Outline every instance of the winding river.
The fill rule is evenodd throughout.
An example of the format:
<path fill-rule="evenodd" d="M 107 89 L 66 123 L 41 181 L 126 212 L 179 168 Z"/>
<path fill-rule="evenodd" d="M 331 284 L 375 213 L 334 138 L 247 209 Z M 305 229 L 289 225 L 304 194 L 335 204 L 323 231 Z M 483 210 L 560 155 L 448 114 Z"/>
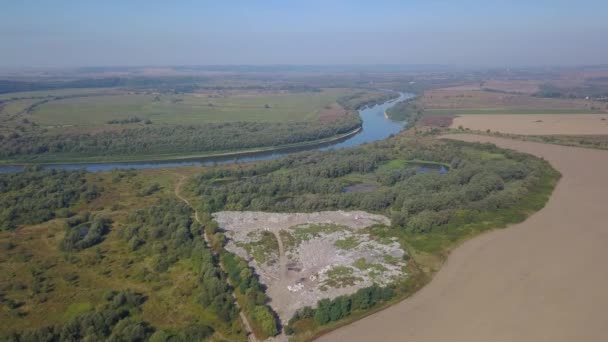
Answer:
<path fill-rule="evenodd" d="M 143 169 L 224 164 L 274 159 L 291 153 L 308 150 L 327 150 L 358 146 L 365 143 L 382 140 L 401 131 L 407 122 L 395 122 L 385 117 L 385 111 L 400 102 L 413 98 L 415 94 L 407 93 L 400 93 L 399 97 L 383 103 L 361 109 L 359 113 L 362 120 L 362 128 L 358 133 L 339 140 L 327 143 L 295 148 L 287 148 L 277 151 L 252 152 L 229 156 L 220 156 L 195 159 L 187 159 L 175 161 L 121 162 L 97 163 L 73 163 L 44 165 L 45 168 L 66 169 L 84 169 L 91 172 L 106 171 L 117 169 Z M 23 170 L 23 166 L 0 166 L 0 172 L 11 172 Z"/>

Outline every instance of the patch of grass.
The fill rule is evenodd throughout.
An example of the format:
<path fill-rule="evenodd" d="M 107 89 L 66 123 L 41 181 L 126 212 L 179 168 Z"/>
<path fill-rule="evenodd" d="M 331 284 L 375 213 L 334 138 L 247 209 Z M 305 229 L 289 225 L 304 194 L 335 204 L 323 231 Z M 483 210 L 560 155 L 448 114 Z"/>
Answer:
<path fill-rule="evenodd" d="M 340 249 L 347 250 L 351 250 L 357 247 L 360 243 L 359 239 L 355 236 L 349 236 L 347 238 L 335 241 L 334 245 Z"/>
<path fill-rule="evenodd" d="M 260 232 L 260 237 L 255 241 L 247 243 L 237 242 L 236 245 L 243 248 L 255 259 L 258 264 L 272 264 L 276 262 L 276 258 L 279 252 L 279 247 L 278 242 L 276 238 L 272 233 L 266 231 Z"/>
<path fill-rule="evenodd" d="M 321 92 L 240 94 L 221 96 L 213 94 L 169 94 L 121 93 L 111 94 L 103 93 L 93 96 L 71 97 L 53 100 L 36 107 L 32 114 L 33 120 L 43 126 L 70 125 L 82 126 L 103 125 L 110 120 L 122 120 L 134 117 L 151 120 L 155 124 L 196 124 L 212 122 L 227 122 L 244 121 L 267 122 L 314 121 L 319 120 L 319 112 L 324 108 L 336 102 L 338 98 L 353 91 L 343 89 L 329 89 Z"/>
<path fill-rule="evenodd" d="M 57 324 L 62 324 L 80 314 L 91 310 L 103 302 L 107 291 L 133 289 L 148 297 L 139 316 L 159 329 L 179 330 L 195 322 L 210 325 L 217 331 L 215 340 L 244 340 L 239 322 L 225 323 L 210 309 L 203 307 L 198 300 L 201 292 L 200 283 L 190 263 L 184 260 L 176 263 L 166 272 L 152 272 L 150 265 L 153 259 L 142 251 L 133 252 L 119 234 L 125 220 L 130 211 L 157 203 L 160 198 L 174 198 L 173 188 L 177 179 L 172 170 L 148 170 L 131 173 L 124 171 L 93 173 L 87 174 L 87 180 L 104 188 L 102 195 L 90 203 L 77 206 L 74 211 L 78 213 L 85 211 L 111 216 L 115 223 L 113 228 L 103 241 L 95 247 L 76 252 L 66 253 L 58 249 L 64 234 L 63 218 L 35 225 L 21 227 L 13 232 L 0 232 L 0 245 L 8 248 L 0 253 L 0 284 L 2 294 L 18 303 L 24 304 L 15 311 L 0 310 L 0 335 Z M 144 198 L 136 196 L 137 189 L 152 183 L 160 183 L 163 189 Z M 115 204 L 130 210 L 110 208 Z"/>
<path fill-rule="evenodd" d="M 353 275 L 354 270 L 352 268 L 345 266 L 336 266 L 332 268 L 327 272 L 328 279 L 322 284 L 328 287 L 337 288 L 352 286 L 358 282 L 363 280 L 362 279 Z"/>
<path fill-rule="evenodd" d="M 319 237 L 323 234 L 329 234 L 335 232 L 346 230 L 349 230 L 348 227 L 332 224 L 310 224 L 312 225 L 307 225 L 291 227 L 290 229 L 298 245 L 304 241 L 307 241 L 315 237 Z"/>
<path fill-rule="evenodd" d="M 90 302 L 80 302 L 76 303 L 70 304 L 66 310 L 63 315 L 65 320 L 68 321 L 81 314 L 87 312 L 91 311 L 95 308 L 94 307 Z"/>

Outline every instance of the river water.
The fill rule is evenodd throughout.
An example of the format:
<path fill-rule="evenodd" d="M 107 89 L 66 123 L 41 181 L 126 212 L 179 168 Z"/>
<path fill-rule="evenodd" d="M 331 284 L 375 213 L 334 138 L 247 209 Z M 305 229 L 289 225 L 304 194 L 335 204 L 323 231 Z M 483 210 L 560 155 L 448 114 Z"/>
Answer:
<path fill-rule="evenodd" d="M 385 139 L 391 135 L 400 132 L 407 123 L 393 121 L 387 118 L 384 113 L 389 108 L 400 102 L 413 98 L 413 94 L 401 92 L 398 98 L 379 104 L 361 109 L 359 113 L 362 120 L 362 129 L 359 133 L 341 140 L 321 145 L 287 149 L 279 151 L 253 153 L 249 155 L 214 157 L 187 160 L 171 161 L 127 162 L 59 164 L 45 165 L 44 168 L 67 169 L 84 169 L 91 172 L 106 171 L 117 169 L 141 169 L 194 166 L 235 163 L 274 159 L 292 153 L 307 150 L 324 150 L 337 149 L 357 146 L 366 143 Z M 23 166 L 0 166 L 0 172 L 13 172 L 23 170 Z"/>

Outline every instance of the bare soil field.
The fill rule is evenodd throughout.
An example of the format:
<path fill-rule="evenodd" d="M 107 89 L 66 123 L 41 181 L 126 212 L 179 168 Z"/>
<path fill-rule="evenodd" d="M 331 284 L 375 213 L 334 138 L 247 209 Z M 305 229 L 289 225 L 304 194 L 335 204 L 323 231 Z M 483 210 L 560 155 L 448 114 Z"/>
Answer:
<path fill-rule="evenodd" d="M 463 89 L 460 87 L 453 87 L 451 88 L 444 88 L 426 91 L 421 98 L 417 100 L 427 113 L 432 113 L 435 111 L 456 114 L 471 114 L 487 112 L 501 112 L 506 114 L 513 113 L 533 113 L 537 112 L 542 113 L 549 113 L 554 112 L 561 113 L 565 111 L 573 113 L 598 112 L 607 110 L 605 103 L 580 99 L 565 99 L 545 98 L 535 97 L 523 94 L 509 94 L 505 93 L 479 90 Z"/>
<path fill-rule="evenodd" d="M 515 114 L 497 114 L 479 115 L 475 114 L 473 115 L 460 115 L 454 118 L 451 127 L 456 128 L 461 127 L 481 131 L 491 130 L 493 132 L 498 132 L 511 134 L 532 135 L 608 135 L 608 114 L 533 114 L 529 115 Z"/>
<path fill-rule="evenodd" d="M 270 304 L 285 324 L 292 317 L 296 310 L 305 306 L 314 307 L 319 300 L 353 293 L 362 288 L 368 287 L 374 284 L 386 285 L 403 276 L 405 267 L 404 252 L 397 241 L 389 239 L 385 241 L 376 239 L 360 230 L 376 224 L 391 225 L 386 217 L 359 211 L 348 212 L 340 211 L 330 211 L 311 213 L 287 213 L 235 212 L 225 211 L 216 213 L 214 217 L 229 239 L 226 249 L 246 259 L 260 277 L 261 282 L 267 286 L 267 293 L 271 299 Z"/>
<path fill-rule="evenodd" d="M 446 263 L 427 286 L 410 298 L 396 305 L 322 337 L 321 341 L 502 341 L 604 341 L 608 333 L 608 316 L 604 313 L 608 304 L 608 273 L 604 264 L 608 257 L 608 227 L 606 223 L 606 190 L 608 186 L 608 151 L 587 149 L 472 135 L 453 135 L 446 138 L 475 142 L 486 142 L 545 158 L 563 175 L 547 205 L 524 222 L 505 229 L 489 232 L 466 242 L 452 252 Z"/>

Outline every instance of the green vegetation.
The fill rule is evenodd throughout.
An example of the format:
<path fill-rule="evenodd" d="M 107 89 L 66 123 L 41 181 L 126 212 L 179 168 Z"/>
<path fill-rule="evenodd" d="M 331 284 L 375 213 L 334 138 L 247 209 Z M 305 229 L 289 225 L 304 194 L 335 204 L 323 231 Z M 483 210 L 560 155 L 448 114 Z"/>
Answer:
<path fill-rule="evenodd" d="M 386 99 L 383 93 L 359 91 L 353 96 L 354 90 L 344 88 L 278 91 L 257 90 L 253 88 L 229 90 L 210 89 L 197 93 L 179 93 L 157 90 L 113 89 L 71 89 L 11 94 L 0 97 L 0 160 L 4 163 L 36 163 L 170 159 L 281 147 L 296 147 L 301 144 L 324 141 L 351 133 L 362 125 L 354 109 L 364 103 Z M 344 107 L 337 104 L 346 98 Z"/>
<path fill-rule="evenodd" d="M 279 252 L 279 248 L 278 243 L 275 237 L 272 233 L 267 231 L 260 232 L 260 237 L 254 241 L 247 243 L 237 243 L 238 246 L 243 248 L 251 255 L 252 255 L 256 262 L 260 264 L 264 264 L 268 263 L 271 264 L 275 262 Z"/>
<path fill-rule="evenodd" d="M 40 336 L 48 336 L 48 340 L 66 340 L 68 332 L 73 340 L 118 340 L 185 341 L 207 339 L 243 341 L 245 337 L 226 277 L 219 267 L 217 260 L 202 238 L 202 227 L 192 220 L 193 211 L 174 198 L 173 189 L 174 175 L 155 170 L 148 172 L 120 171 L 96 174 L 73 171 L 69 172 L 82 177 L 83 184 L 106 189 L 91 202 L 79 201 L 77 206 L 70 206 L 71 216 L 34 225 L 19 226 L 16 231 L 0 231 L 0 303 L 7 310 L 0 310 L 0 336 L 19 341 L 40 340 Z M 145 197 L 137 197 L 136 190 L 156 185 L 161 185 L 161 189 Z M 123 296 L 136 298 L 137 305 L 125 307 L 112 306 L 114 302 L 133 302 Z M 29 176 L 27 172 L 11 174 L 12 179 Z M 66 180 L 66 189 L 73 183 Z M 114 316 L 115 308 L 121 315 Z"/>
<path fill-rule="evenodd" d="M 87 212 L 73 217 L 66 220 L 65 229 L 65 234 L 60 246 L 62 250 L 69 252 L 82 250 L 98 244 L 102 242 L 105 236 L 109 231 L 111 224 L 111 220 L 98 216 L 94 217 Z"/>
<path fill-rule="evenodd" d="M 259 340 L 264 340 L 269 337 L 278 335 L 277 320 L 276 316 L 272 311 L 268 305 L 269 299 L 264 292 L 264 289 L 256 276 L 245 260 L 227 251 L 222 251 L 221 256 L 221 261 L 229 277 L 231 284 L 234 286 L 238 302 L 250 321 L 254 333 Z"/>
<path fill-rule="evenodd" d="M 169 331 L 157 330 L 148 323 L 140 318 L 141 308 L 147 298 L 141 294 L 128 290 L 120 292 L 111 291 L 104 295 L 106 303 L 100 306 L 97 310 L 80 313 L 64 324 L 39 328 L 37 329 L 10 335 L 7 340 L 19 342 L 32 341 L 97 341 L 101 340 L 116 341 L 142 341 L 146 340 L 161 341 L 175 340 L 184 341 L 205 339 L 213 334 L 213 329 L 203 325 L 192 325 L 176 334 Z"/>
<path fill-rule="evenodd" d="M 408 263 L 407 278 L 383 289 L 382 300 L 371 301 L 364 309 L 334 313 L 335 319 L 328 318 L 329 312 L 323 309 L 320 313 L 296 315 L 286 331 L 296 332 L 297 338 L 310 338 L 317 332 L 330 329 L 345 318 L 349 320 L 363 315 L 371 309 L 387 305 L 412 293 L 426 282 L 443 261 L 448 252 L 461 241 L 482 231 L 521 221 L 531 213 L 543 207 L 560 175 L 544 161 L 518 152 L 502 150 L 494 146 L 451 141 L 438 140 L 427 133 L 410 132 L 398 137 L 348 150 L 320 152 L 306 152 L 271 161 L 229 168 L 220 167 L 207 170 L 200 175 L 194 185 L 205 211 L 240 210 L 280 211 L 363 210 L 389 215 L 392 220 L 392 227 L 373 227 L 367 230 L 378 241 L 398 241 L 413 259 Z M 329 228 L 322 226 L 309 226 L 291 230 L 280 235 L 288 247 L 311 237 L 320 230 Z M 354 280 L 353 268 L 335 268 L 328 272 L 328 285 L 335 286 L 347 285 Z M 412 161 L 431 161 L 436 165 L 449 165 L 449 173 L 443 174 L 436 172 L 416 173 L 417 164 Z M 377 185 L 365 192 L 354 193 L 344 192 L 344 187 L 354 182 Z M 375 272 L 383 272 L 379 267 L 360 259 L 353 266 L 360 269 L 371 269 Z M 343 240 L 336 243 L 342 248 L 351 248 L 356 241 Z"/>
<path fill-rule="evenodd" d="M 360 244 L 359 240 L 354 236 L 350 236 L 346 238 L 339 240 L 334 243 L 335 246 L 341 249 L 348 250 L 352 249 L 356 247 Z"/>
<path fill-rule="evenodd" d="M 353 275 L 353 269 L 349 267 L 345 266 L 336 266 L 327 271 L 327 275 L 328 279 L 324 282 L 322 286 L 334 288 L 339 288 L 343 287 L 352 286 L 362 279 Z"/>
<path fill-rule="evenodd" d="M 390 108 L 386 111 L 387 116 L 392 120 L 399 121 L 406 121 L 410 125 L 412 124 L 422 117 L 424 110 L 413 100 L 409 100 L 398 103 L 394 106 Z"/>
<path fill-rule="evenodd" d="M 308 332 L 311 326 L 323 326 L 347 317 L 354 313 L 366 311 L 389 300 L 393 297 L 393 289 L 389 287 L 382 288 L 373 285 L 372 287 L 359 290 L 354 294 L 349 296 L 340 296 L 332 300 L 324 299 L 319 301 L 316 309 L 308 307 L 300 309 L 289 322 L 286 328 L 286 332 L 291 335 L 295 333 Z"/>
<path fill-rule="evenodd" d="M 133 123 L 149 119 L 155 124 L 178 124 L 187 125 L 192 124 L 234 122 L 244 121 L 251 122 L 313 122 L 319 120 L 319 115 L 325 106 L 335 103 L 337 99 L 353 91 L 338 89 L 332 89 L 318 92 L 301 92 L 279 93 L 245 91 L 226 93 L 209 91 L 188 94 L 136 93 L 126 93 L 118 92 L 113 94 L 101 93 L 95 96 L 63 97 L 36 107 L 31 114 L 32 120 L 43 126 L 70 125 L 84 126 L 99 125 L 111 120 L 121 121 L 136 118 L 141 119 Z"/>
<path fill-rule="evenodd" d="M 56 217 L 66 217 L 70 215 L 70 208 L 80 202 L 87 203 L 100 195 L 100 188 L 92 184 L 88 184 L 85 179 L 85 171 L 44 170 L 40 168 L 27 168 L 24 172 L 0 174 L 0 230 L 7 230 L 14 229 L 19 225 L 40 223 Z"/>
<path fill-rule="evenodd" d="M 35 134 L 16 134 L 6 137 L 0 135 L 0 158 L 6 161 L 46 162 L 62 160 L 80 161 L 97 157 L 114 159 L 139 158 L 162 156 L 182 156 L 190 154 L 220 153 L 240 150 L 296 144 L 304 142 L 325 139 L 350 132 L 358 128 L 361 124 L 360 118 L 353 114 L 328 124 L 304 122 L 290 123 L 266 123 L 244 122 L 209 124 L 190 126 L 160 126 L 150 125 L 138 128 L 130 128 L 118 131 L 106 131 L 95 133 Z"/>

